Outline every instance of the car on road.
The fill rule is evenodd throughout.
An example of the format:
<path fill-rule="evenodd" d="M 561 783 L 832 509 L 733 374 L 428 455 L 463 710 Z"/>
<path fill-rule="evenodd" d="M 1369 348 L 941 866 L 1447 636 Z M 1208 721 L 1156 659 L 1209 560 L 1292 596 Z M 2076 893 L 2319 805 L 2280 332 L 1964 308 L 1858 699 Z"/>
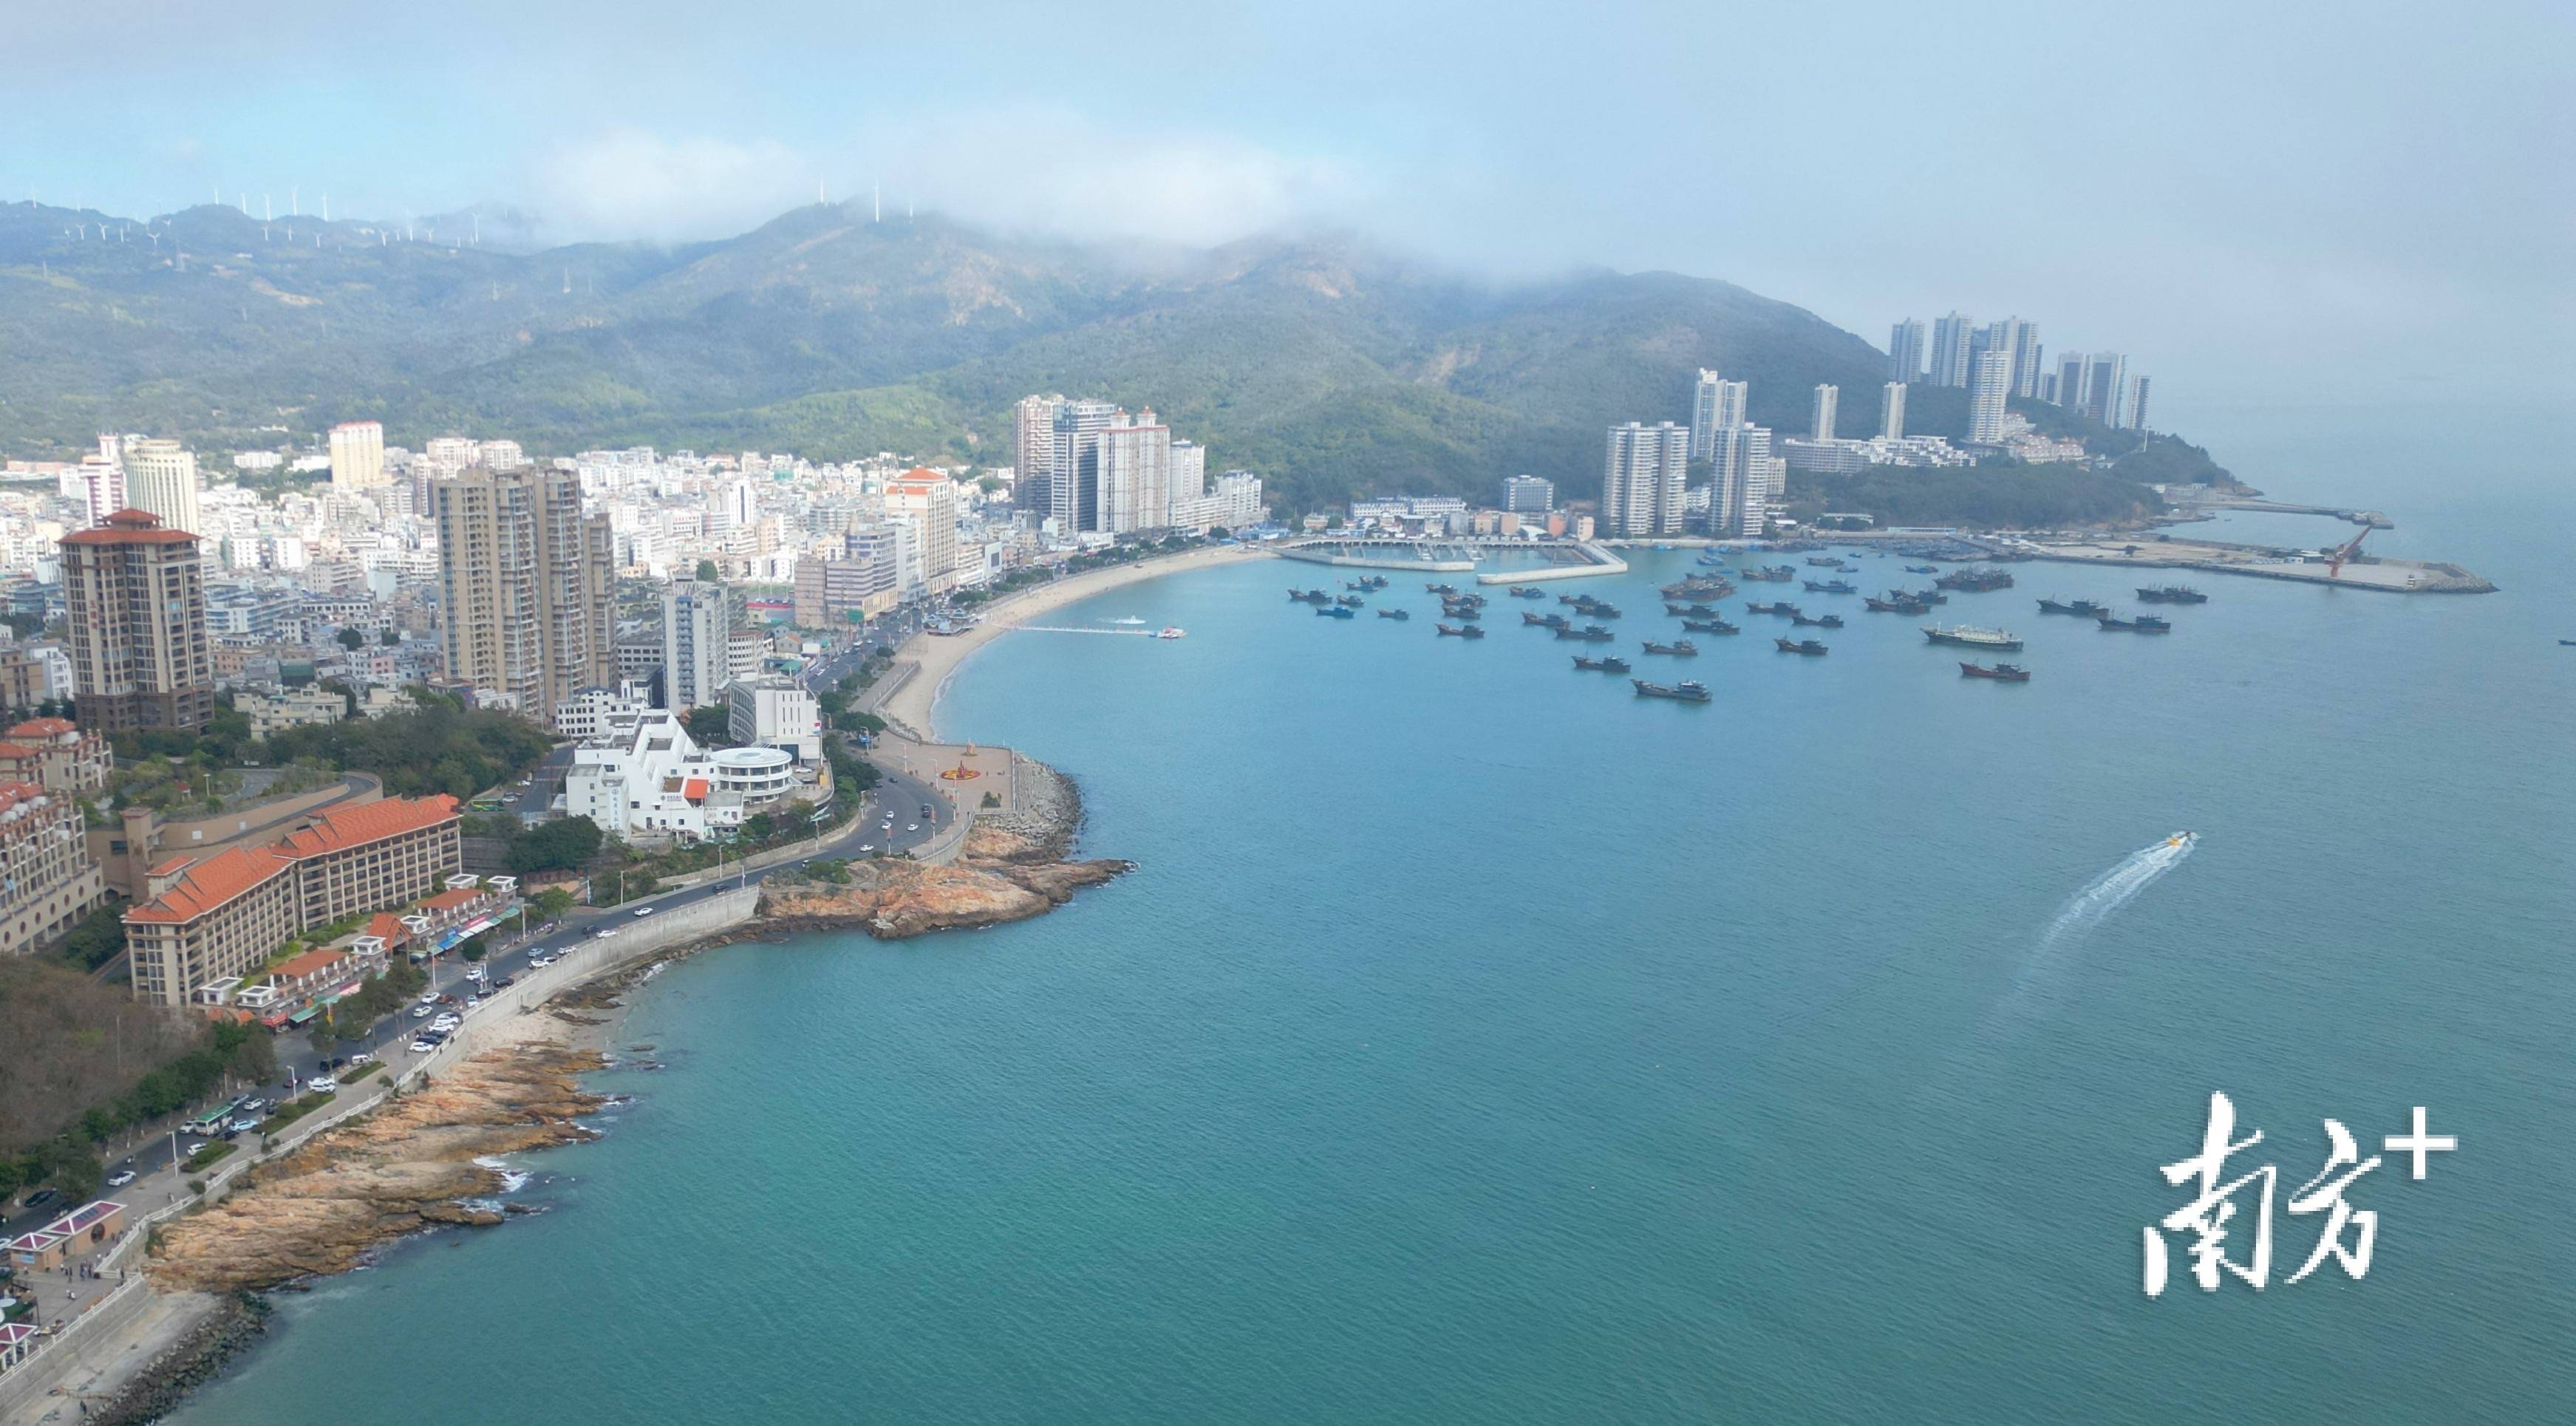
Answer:
<path fill-rule="evenodd" d="M 465 1003 L 465 1007 L 469 1012 L 480 1007 L 484 1000 L 479 996 L 469 996 Z"/>
<path fill-rule="evenodd" d="M 135 1170 L 129 1167 L 120 1169 L 106 1180 L 106 1186 L 113 1188 L 121 1188 L 135 1181 L 137 1174 Z"/>
<path fill-rule="evenodd" d="M 252 1118 L 245 1117 L 232 1120 L 227 1127 L 232 1134 L 244 1133 L 256 1131 L 259 1122 Z"/>
<path fill-rule="evenodd" d="M 657 909 L 652 906 L 646 906 L 636 910 L 632 913 L 635 917 L 639 918 L 651 915 Z"/>
<path fill-rule="evenodd" d="M 437 1042 L 426 1037 L 417 1037 L 409 1043 L 409 1049 L 415 1053 L 428 1053 L 436 1048 Z"/>
<path fill-rule="evenodd" d="M 239 1112 L 245 1114 L 255 1114 L 269 1107 L 269 1103 L 265 1098 L 254 1097 L 243 1100 L 237 1107 Z"/>
<path fill-rule="evenodd" d="M 346 1063 L 351 1066 L 357 1066 L 375 1063 L 375 1057 L 371 1051 L 360 1050 L 347 1057 Z"/>
<path fill-rule="evenodd" d="M 550 966 L 555 963 L 555 956 L 540 953 L 530 957 L 528 964 L 533 969 L 542 969 Z"/>
<path fill-rule="evenodd" d="M 907 833 L 920 831 L 919 824 L 908 824 L 905 830 Z"/>
<path fill-rule="evenodd" d="M 615 927 L 606 927 L 599 930 L 595 933 L 595 939 L 608 939 L 617 933 Z"/>
<path fill-rule="evenodd" d="M 490 989 L 497 990 L 512 986 L 515 982 L 515 976 L 504 974 L 491 982 Z"/>
<path fill-rule="evenodd" d="M 411 1017 L 417 1019 L 430 1017 L 432 1011 L 429 1004 L 424 1003 L 413 1008 Z"/>
<path fill-rule="evenodd" d="M 433 1005 L 439 1000 L 439 993 L 433 989 L 426 991 L 418 997 L 418 1005 Z"/>
<path fill-rule="evenodd" d="M 321 1076 L 307 1082 L 305 1086 L 306 1092 L 315 1094 L 336 1092 L 339 1087 L 337 1080 L 330 1076 Z"/>
<path fill-rule="evenodd" d="M 875 844 L 863 844 L 859 850 L 863 853 L 873 853 L 876 849 Z"/>

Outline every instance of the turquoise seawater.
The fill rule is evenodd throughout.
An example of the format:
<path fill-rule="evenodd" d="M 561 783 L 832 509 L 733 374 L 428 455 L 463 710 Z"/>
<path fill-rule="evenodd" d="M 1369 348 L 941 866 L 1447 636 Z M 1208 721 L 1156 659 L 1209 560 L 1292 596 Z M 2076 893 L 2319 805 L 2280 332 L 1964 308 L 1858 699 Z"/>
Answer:
<path fill-rule="evenodd" d="M 2188 427 L 2275 494 L 2381 506 L 2400 522 L 2375 547 L 2461 560 L 2507 587 L 2487 598 L 2403 598 L 2222 578 L 2158 640 L 2035 613 L 2040 594 L 2129 604 L 2130 577 L 2043 564 L 1937 612 L 2023 633 L 2031 685 L 1971 683 L 1905 619 L 1798 592 L 1850 620 L 1821 661 L 1776 655 L 1761 617 L 1689 668 L 1718 695 L 1707 707 L 1637 700 L 1495 599 L 1481 643 L 1435 638 L 1420 579 L 1388 591 L 1413 620 L 1319 620 L 1282 597 L 1322 572 L 1270 561 L 1126 588 L 1053 619 L 1183 624 L 1183 642 L 1015 634 L 959 672 L 942 731 L 1022 747 L 1083 779 L 1091 849 L 1141 869 L 1040 921 L 892 946 L 841 936 L 721 950 L 674 967 L 643 992 L 625 1032 L 668 1066 L 602 1077 L 632 1099 L 598 1143 L 532 1157 L 535 1216 L 486 1233 L 434 1235 L 286 1304 L 277 1338 L 174 1420 L 302 1426 L 380 1410 L 423 1421 L 1452 1422 L 2565 1420 L 2576 1395 L 2570 970 L 2576 709 L 2576 518 L 2558 429 L 2463 452 L 2456 437 L 2356 429 L 2339 413 L 2211 412 Z M 2209 1092 L 2228 1091 L 2281 1177 L 2271 1287 L 2140 1291 L 2140 1230 L 2185 1202 L 2156 1170 L 2195 1151 Z M 2420 1103 L 2461 1144 L 2414 1183 L 2394 1156 L 2347 1195 L 2381 1216 L 2370 1274 L 2289 1284 L 2319 1229 L 2285 1200 L 2323 1165 L 2329 1115 L 2374 1150 Z M 2130 855 L 2185 827 L 2200 847 L 2086 934 L 2049 934 L 2070 899 Z M 1689 565 L 1685 551 L 1590 586 L 1624 608 L 1619 653 L 1673 630 L 1651 588 Z M 2312 545 L 2350 532 L 2328 520 L 2241 520 L 2225 528 Z"/>

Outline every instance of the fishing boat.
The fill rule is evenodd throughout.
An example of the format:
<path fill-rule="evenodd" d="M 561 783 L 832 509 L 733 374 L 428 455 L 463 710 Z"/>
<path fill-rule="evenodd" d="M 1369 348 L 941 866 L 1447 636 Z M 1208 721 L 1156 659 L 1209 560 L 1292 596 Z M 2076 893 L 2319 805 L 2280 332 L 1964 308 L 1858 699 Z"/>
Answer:
<path fill-rule="evenodd" d="M 2208 601 L 2208 595 L 2187 586 L 2164 586 L 2155 588 L 2137 588 L 2136 593 L 2140 601 L 2152 603 L 2201 604 Z"/>
<path fill-rule="evenodd" d="M 2030 682 L 2030 673 L 2020 666 L 2008 663 L 1998 663 L 1991 668 L 1968 662 L 1961 662 L 1962 676 L 2008 682 Z"/>
<path fill-rule="evenodd" d="M 1511 597 L 1527 599 L 1541 599 L 1545 597 L 1545 591 L 1537 587 L 1529 586 L 1511 586 L 1508 591 Z"/>
<path fill-rule="evenodd" d="M 1425 583 L 1426 592 L 1442 595 L 1455 595 L 1459 591 L 1453 586 L 1446 583 Z"/>
<path fill-rule="evenodd" d="M 1871 612 L 1892 612 L 1908 615 L 1921 615 L 1929 612 L 1931 606 L 1927 603 L 1907 597 L 1902 591 L 1892 591 L 1885 597 L 1865 597 L 1865 607 Z"/>
<path fill-rule="evenodd" d="M 1805 559 L 1805 564 L 1811 567 L 1834 569 L 1845 569 L 1845 561 L 1839 557 L 1827 556 L 1810 556 Z"/>
<path fill-rule="evenodd" d="M 2103 631 L 2118 631 L 2151 634 L 2164 634 L 2172 632 L 2170 622 L 2154 615 L 2142 614 L 2133 619 L 2122 619 L 2111 616 L 2102 616 L 2096 619 L 2099 626 Z"/>
<path fill-rule="evenodd" d="M 1775 644 L 1780 652 L 1800 654 L 1806 656 L 1822 656 L 1828 652 L 1827 646 L 1816 640 L 1811 639 L 1795 641 L 1785 638 L 1775 638 Z"/>
<path fill-rule="evenodd" d="M 1929 564 L 1919 565 L 1910 564 L 1903 567 L 1905 572 L 1917 574 L 1927 574 L 1936 575 L 1940 572 L 1938 566 Z"/>
<path fill-rule="evenodd" d="M 1615 673 L 1629 673 L 1632 667 L 1627 661 L 1614 655 L 1607 655 L 1596 658 L 1578 655 L 1573 658 L 1574 668 L 1579 671 L 1595 671 Z"/>
<path fill-rule="evenodd" d="M 1561 615 L 1551 613 L 1545 615 L 1524 611 L 1522 616 L 1525 625 L 1552 628 L 1561 628 L 1568 627 L 1568 621 Z"/>
<path fill-rule="evenodd" d="M 1922 631 L 1929 643 L 2019 652 L 2024 646 L 2020 638 L 2006 631 L 1967 625 L 1927 626 Z"/>
<path fill-rule="evenodd" d="M 1318 616 L 1342 619 L 1352 619 L 1356 617 L 1356 611 L 1346 606 L 1332 605 L 1317 606 L 1314 611 Z"/>
<path fill-rule="evenodd" d="M 1801 613 L 1793 616 L 1793 625 L 1839 629 L 1844 627 L 1844 622 L 1839 615 L 1829 613 L 1819 617 L 1810 617 Z"/>
<path fill-rule="evenodd" d="M 1453 626 L 1446 623 L 1440 623 L 1435 626 L 1439 635 L 1459 637 L 1467 639 L 1480 639 L 1485 637 L 1485 631 L 1481 626 L 1472 624 L 1460 626 Z"/>
<path fill-rule="evenodd" d="M 1681 624 L 1686 631 L 1722 635 L 1740 635 L 1740 628 L 1722 619 L 1684 619 Z"/>
<path fill-rule="evenodd" d="M 1344 607 L 1363 607 L 1366 601 L 1360 596 L 1353 594 L 1346 594 L 1338 598 L 1336 602 Z"/>
<path fill-rule="evenodd" d="M 1186 631 L 1178 626 L 1164 626 L 1155 633 L 1154 637 L 1159 640 L 1175 640 L 1186 637 Z"/>
<path fill-rule="evenodd" d="M 2014 587 L 2014 577 L 2009 571 L 1991 568 L 1972 568 L 1953 571 L 1936 579 L 1935 588 L 1965 592 L 1985 592 Z"/>
<path fill-rule="evenodd" d="M 1651 641 L 1643 641 L 1642 646 L 1645 654 L 1684 657 L 1696 657 L 1699 651 L 1695 644 L 1686 638 L 1668 644 Z"/>
<path fill-rule="evenodd" d="M 1794 618 L 1799 617 L 1802 612 L 1797 605 L 1786 601 L 1776 601 L 1768 604 L 1748 602 L 1747 609 L 1749 613 L 1773 615 Z"/>
<path fill-rule="evenodd" d="M 1288 593 L 1290 601 L 1317 604 L 1328 604 L 1332 602 L 1332 596 L 1324 590 L 1314 589 L 1301 591 L 1291 587 Z"/>
<path fill-rule="evenodd" d="M 1791 566 L 1769 566 L 1756 569 L 1739 569 L 1738 574 L 1747 581 L 1764 582 L 1788 582 L 1796 578 L 1796 569 Z"/>
<path fill-rule="evenodd" d="M 1828 581 L 1803 581 L 1803 587 L 1808 592 L 1846 595 L 1857 593 L 1856 587 L 1846 580 L 1837 579 Z"/>
<path fill-rule="evenodd" d="M 1598 625 L 1588 625 L 1579 630 L 1568 627 L 1559 627 L 1554 630 L 1554 637 L 1560 640 L 1571 640 L 1587 642 L 1610 642 L 1615 636 L 1607 629 Z"/>
<path fill-rule="evenodd" d="M 2061 601 L 2049 598 L 2043 598 L 2038 601 L 2039 610 L 2045 614 L 2061 614 L 2098 618 L 2111 612 L 2105 605 L 2089 600 Z"/>
<path fill-rule="evenodd" d="M 1410 618 L 1409 610 L 1398 608 L 1382 608 L 1377 611 L 1378 617 L 1402 621 Z"/>
<path fill-rule="evenodd" d="M 1669 686 L 1638 679 L 1631 679 L 1638 696 L 1707 704 L 1712 698 L 1708 688 L 1700 682 L 1687 680 Z"/>

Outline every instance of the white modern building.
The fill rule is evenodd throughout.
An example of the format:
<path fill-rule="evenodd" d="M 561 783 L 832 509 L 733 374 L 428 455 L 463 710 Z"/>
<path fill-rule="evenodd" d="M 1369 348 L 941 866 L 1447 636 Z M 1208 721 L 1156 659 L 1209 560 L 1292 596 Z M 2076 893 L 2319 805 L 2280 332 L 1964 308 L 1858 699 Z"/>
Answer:
<path fill-rule="evenodd" d="M 1668 420 L 1650 427 L 1634 421 L 1608 429 L 1599 526 L 1604 536 L 1637 537 L 1676 533 L 1681 529 L 1690 432 Z"/>
<path fill-rule="evenodd" d="M 328 444 L 332 486 L 344 490 L 371 489 L 386 484 L 385 453 L 382 424 L 374 420 L 336 424 L 329 433 Z"/>
<path fill-rule="evenodd" d="M 1838 387 L 1832 384 L 1819 384 L 1814 388 L 1811 439 L 1818 442 L 1828 442 L 1834 440 L 1838 405 Z"/>
<path fill-rule="evenodd" d="M 1967 440 L 1972 445 L 1990 445 L 2000 442 L 2004 433 L 2004 420 L 2013 378 L 2014 356 L 2010 349 L 1992 348 L 1979 355 L 1970 385 L 1969 416 Z"/>
<path fill-rule="evenodd" d="M 737 744 L 781 749 L 792 754 L 797 761 L 811 765 L 822 758 L 822 719 L 814 696 L 793 680 L 774 676 L 738 679 L 727 690 L 731 736 Z"/>
<path fill-rule="evenodd" d="M 729 681 L 729 601 L 722 585 L 677 578 L 663 594 L 663 663 L 667 707 L 681 710 L 715 704 L 725 683 Z"/>
<path fill-rule="evenodd" d="M 199 477 L 195 455 L 171 439 L 143 438 L 128 441 L 123 455 L 126 495 L 131 506 L 159 517 L 163 528 L 198 534 L 207 533 L 199 503 Z"/>
<path fill-rule="evenodd" d="M 775 807 L 811 785 L 798 775 L 795 756 L 780 748 L 750 747 L 708 751 L 697 746 L 676 714 L 664 708 L 611 718 L 608 729 L 576 750 L 565 783 L 566 815 L 588 817 L 604 830 L 632 839 L 667 838 L 685 842 L 701 840 L 739 826 L 746 817 Z"/>

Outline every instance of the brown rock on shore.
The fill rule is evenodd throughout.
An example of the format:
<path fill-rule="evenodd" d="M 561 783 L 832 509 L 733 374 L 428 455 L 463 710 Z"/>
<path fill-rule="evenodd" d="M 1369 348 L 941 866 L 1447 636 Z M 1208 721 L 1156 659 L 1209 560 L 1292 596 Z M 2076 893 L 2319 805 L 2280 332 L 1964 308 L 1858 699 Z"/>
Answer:
<path fill-rule="evenodd" d="M 1025 809 L 1014 814 L 980 816 L 969 830 L 956 863 L 942 867 L 899 860 L 852 862 L 847 883 L 793 882 L 773 876 L 764 889 L 759 912 L 766 927 L 782 930 L 861 929 L 881 939 L 900 939 L 939 930 L 982 927 L 1035 917 L 1069 900 L 1077 889 L 1106 882 L 1134 868 L 1132 863 L 1108 859 L 1076 860 L 1070 856 L 1081 819 L 1080 797 L 1070 779 L 1039 762 L 1021 756 L 1013 769 Z"/>
<path fill-rule="evenodd" d="M 458 1201 L 500 1191 L 503 1176 L 474 1159 L 589 1138 L 572 1120 L 604 1102 L 577 1089 L 571 1076 L 601 1066 L 599 1054 L 562 1044 L 571 1023 L 530 1015 L 542 1035 L 551 1022 L 552 1042 L 541 1040 L 486 1049 L 461 1062 L 447 1076 L 360 1119 L 324 1132 L 277 1162 L 261 1167 L 223 1202 L 161 1228 L 145 1269 L 158 1289 L 220 1292 L 268 1287 L 303 1276 L 346 1271 L 370 1249 L 431 1224 L 488 1225 L 503 1215 Z"/>

